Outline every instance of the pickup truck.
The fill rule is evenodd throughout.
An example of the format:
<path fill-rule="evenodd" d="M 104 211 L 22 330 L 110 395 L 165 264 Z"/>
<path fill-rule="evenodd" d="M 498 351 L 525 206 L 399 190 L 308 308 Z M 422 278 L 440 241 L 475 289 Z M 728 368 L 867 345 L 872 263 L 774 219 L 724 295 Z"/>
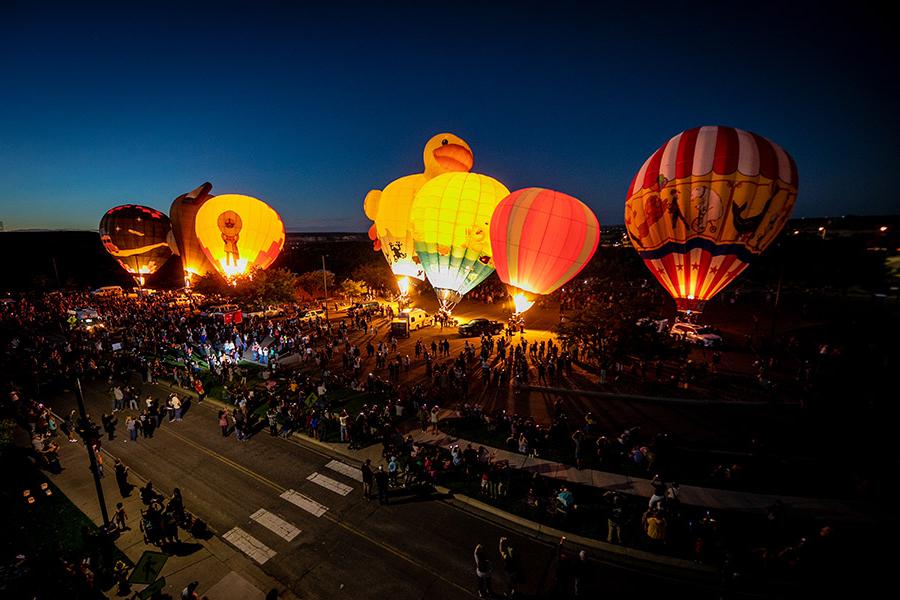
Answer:
<path fill-rule="evenodd" d="M 459 334 L 463 337 L 479 337 L 486 333 L 490 335 L 501 333 L 504 329 L 504 324 L 498 321 L 491 320 L 484 318 L 476 318 L 458 327 Z"/>

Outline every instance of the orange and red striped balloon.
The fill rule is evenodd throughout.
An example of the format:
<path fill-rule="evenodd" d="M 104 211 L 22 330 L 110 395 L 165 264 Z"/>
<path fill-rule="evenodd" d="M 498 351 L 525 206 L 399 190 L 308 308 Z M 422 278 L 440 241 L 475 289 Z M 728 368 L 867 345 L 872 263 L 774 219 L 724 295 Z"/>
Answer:
<path fill-rule="evenodd" d="M 600 235 L 599 222 L 590 208 L 576 198 L 560 192 L 541 188 L 526 188 L 513 192 L 501 201 L 495 210 L 491 220 L 490 235 L 496 272 L 505 284 L 531 294 L 549 294 L 562 286 L 578 274 L 596 251 Z"/>

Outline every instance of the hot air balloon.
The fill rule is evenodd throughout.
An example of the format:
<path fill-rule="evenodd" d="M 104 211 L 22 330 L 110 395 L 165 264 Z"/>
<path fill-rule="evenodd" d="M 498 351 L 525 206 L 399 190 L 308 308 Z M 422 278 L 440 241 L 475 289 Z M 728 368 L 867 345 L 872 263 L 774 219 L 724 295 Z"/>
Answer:
<path fill-rule="evenodd" d="M 103 246 L 135 280 L 139 285 L 144 286 L 146 276 L 155 273 L 173 253 L 176 247 L 169 219 L 164 213 L 149 207 L 129 204 L 115 207 L 108 210 L 100 221 L 99 232 Z"/>
<path fill-rule="evenodd" d="M 636 175 L 628 191 L 625 208 L 625 223 L 631 242 L 649 269 L 675 300 L 678 310 L 689 314 L 702 311 L 704 303 L 735 279 L 776 237 L 789 217 L 797 196 L 798 174 L 795 162 L 780 146 L 756 134 L 728 127 L 705 126 L 682 132 L 671 139 L 650 156 Z"/>
<path fill-rule="evenodd" d="M 488 176 L 472 173 L 459 172 L 440 175 L 425 183 L 416 195 L 411 207 L 410 218 L 416 253 L 438 297 L 442 310 L 449 312 L 458 303 L 462 296 L 480 283 L 494 270 L 490 234 L 491 217 L 497 204 L 510 193 L 500 182 Z"/>
<path fill-rule="evenodd" d="M 577 275 L 594 254 L 599 243 L 600 231 L 598 220 L 590 208 L 576 198 L 563 193 L 541 188 L 526 188 L 511 193 L 501 201 L 494 212 L 490 226 L 490 237 L 494 263 L 498 276 L 508 287 L 518 314 L 533 306 L 535 296 L 550 294 Z"/>
<path fill-rule="evenodd" d="M 170 216 L 173 232 L 179 251 L 185 275 L 185 286 L 190 286 L 191 278 L 195 276 L 202 276 L 216 269 L 206 257 L 195 234 L 195 220 L 198 209 L 212 196 L 210 192 L 212 187 L 211 183 L 207 182 L 190 192 L 178 196 L 172 203 L 170 210 Z"/>
<path fill-rule="evenodd" d="M 249 196 L 234 194 L 225 194 L 208 198 L 198 209 L 195 219 L 195 233 L 204 254 L 217 271 L 227 278 L 231 278 L 246 274 L 253 268 L 264 269 L 271 265 L 280 253 L 285 241 L 285 229 L 279 214 L 264 202 Z"/>
<path fill-rule="evenodd" d="M 364 207 L 366 215 L 375 222 L 374 229 L 369 232 L 375 244 L 375 250 L 381 250 L 398 280 L 398 285 L 403 286 L 405 276 L 424 280 L 425 273 L 415 252 L 414 243 L 409 226 L 410 209 L 416 194 L 426 182 L 441 174 L 451 172 L 468 172 L 473 166 L 473 155 L 467 143 L 454 134 L 444 133 L 433 136 L 427 143 L 423 152 L 425 172 L 402 177 L 390 183 L 382 190 L 372 190 L 365 196 Z M 405 285 L 410 284 L 407 278 Z"/>

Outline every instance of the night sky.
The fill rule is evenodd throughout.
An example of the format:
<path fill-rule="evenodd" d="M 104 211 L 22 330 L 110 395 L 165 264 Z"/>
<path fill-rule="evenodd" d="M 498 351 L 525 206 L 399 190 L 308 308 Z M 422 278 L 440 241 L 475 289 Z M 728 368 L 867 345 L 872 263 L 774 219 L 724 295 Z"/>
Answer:
<path fill-rule="evenodd" d="M 858 2 L 850 15 L 827 12 L 834 3 L 755 2 L 694 4 L 633 2 L 616 9 L 588 2 L 370 2 L 363 3 L 184 2 L 180 4 L 121 2 L 104 6 L 91 3 L 4 2 L 0 11 L 0 214 L 6 229 L 43 228 L 95 229 L 105 209 L 121 203 L 140 203 L 167 211 L 173 197 L 209 180 L 215 193 L 244 193 L 264 199 L 282 214 L 288 230 L 364 231 L 369 226 L 361 207 L 366 191 L 422 169 L 421 151 L 430 135 L 447 130 L 467 139 L 475 154 L 475 171 L 494 176 L 511 189 L 534 185 L 555 188 L 586 201 L 604 225 L 622 223 L 626 188 L 645 159 L 670 137 L 689 127 L 721 124 L 754 131 L 782 145 L 798 162 L 801 189 L 794 216 L 897 213 L 900 207 L 893 184 L 900 147 L 897 111 L 898 63 L 889 42 L 893 24 Z"/>

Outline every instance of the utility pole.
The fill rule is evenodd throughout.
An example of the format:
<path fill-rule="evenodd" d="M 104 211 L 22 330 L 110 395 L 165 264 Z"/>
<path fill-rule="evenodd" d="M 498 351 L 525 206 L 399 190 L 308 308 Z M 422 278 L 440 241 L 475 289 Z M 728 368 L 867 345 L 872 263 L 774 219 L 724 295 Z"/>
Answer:
<path fill-rule="evenodd" d="M 82 429 L 82 437 L 88 453 L 90 464 L 90 468 L 94 481 L 104 526 L 104 532 L 108 532 L 110 523 L 98 470 L 96 458 L 92 443 L 92 440 L 87 429 L 88 422 L 85 409 L 80 379 L 76 377 L 75 381 L 76 397 L 81 421 L 84 427 Z"/>
<path fill-rule="evenodd" d="M 325 257 L 326 256 L 322 255 L 322 266 L 323 276 L 324 294 L 324 298 L 325 312 L 326 322 L 329 322 L 328 305 L 327 280 L 327 277 L 325 267 Z"/>

